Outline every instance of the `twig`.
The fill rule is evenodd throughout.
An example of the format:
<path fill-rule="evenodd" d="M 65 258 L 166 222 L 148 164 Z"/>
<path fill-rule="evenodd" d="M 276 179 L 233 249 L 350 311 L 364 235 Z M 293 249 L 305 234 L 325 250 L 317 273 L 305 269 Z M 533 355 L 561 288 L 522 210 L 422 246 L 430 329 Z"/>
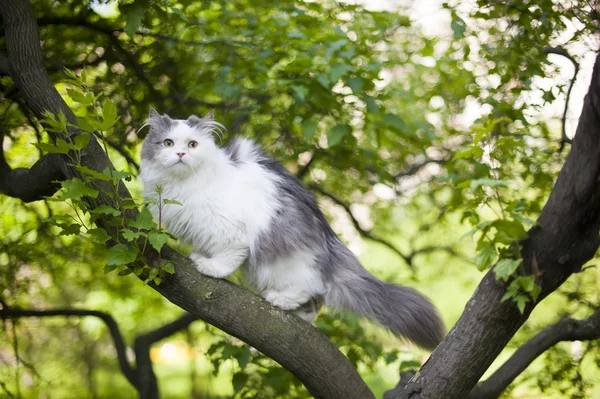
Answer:
<path fill-rule="evenodd" d="M 362 236 L 372 241 L 380 243 L 395 253 L 414 271 L 414 266 L 410 258 L 402 253 L 399 249 L 389 242 L 381 238 L 374 235 L 368 231 L 363 229 L 355 217 L 354 217 L 350 208 L 344 201 L 320 187 L 312 183 L 309 188 L 331 199 L 335 203 L 343 208 L 349 216 L 355 228 L 359 233 Z"/>
<path fill-rule="evenodd" d="M 557 343 L 564 341 L 588 341 L 600 338 L 600 307 L 589 318 L 582 320 L 576 320 L 569 318 L 564 318 L 554 324 L 547 327 L 523 345 L 489 378 L 474 388 L 468 396 L 468 399 L 496 399 L 514 379 L 520 375 L 534 360 Z"/>
<path fill-rule="evenodd" d="M 99 318 L 105 323 L 113 339 L 120 369 L 129 382 L 135 387 L 137 387 L 137 383 L 134 370 L 127 360 L 126 353 L 126 348 L 123 337 L 117 324 L 110 314 L 98 311 L 81 309 L 63 309 L 41 310 L 29 310 L 12 308 L 4 305 L 0 312 L 0 317 L 4 319 L 16 319 L 24 317 L 43 317 L 66 316 L 90 316 Z"/>
<path fill-rule="evenodd" d="M 565 104 L 562 119 L 562 132 L 559 150 L 559 154 L 563 149 L 565 144 L 568 143 L 570 144 L 573 141 L 566 135 L 566 121 L 570 97 L 573 87 L 579 71 L 579 64 L 566 50 L 561 47 L 552 47 L 548 46 L 543 49 L 545 54 L 553 54 L 560 55 L 565 57 L 571 61 L 574 67 L 574 73 L 572 78 L 571 78 L 568 90 L 566 96 Z"/>

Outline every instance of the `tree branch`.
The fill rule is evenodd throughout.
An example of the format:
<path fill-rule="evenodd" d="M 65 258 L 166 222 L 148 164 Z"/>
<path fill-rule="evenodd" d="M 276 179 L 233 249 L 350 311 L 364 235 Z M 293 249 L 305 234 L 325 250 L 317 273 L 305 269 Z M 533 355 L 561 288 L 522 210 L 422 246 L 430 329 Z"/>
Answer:
<path fill-rule="evenodd" d="M 14 308 L 4 305 L 0 312 L 0 317 L 4 319 L 16 319 L 26 317 L 35 317 L 39 318 L 61 316 L 70 316 L 85 317 L 87 316 L 96 317 L 102 320 L 108 328 L 114 343 L 117 355 L 119 366 L 123 374 L 132 385 L 136 387 L 135 371 L 131 366 L 127 360 L 126 353 L 126 347 L 118 325 L 111 315 L 103 312 L 83 309 L 64 309 L 42 310 L 27 310 Z"/>
<path fill-rule="evenodd" d="M 404 260 L 407 265 L 414 271 L 414 266 L 412 263 L 412 258 L 403 254 L 400 250 L 391 243 L 386 240 L 374 235 L 361 227 L 358 221 L 353 215 L 349 206 L 344 201 L 315 184 L 310 184 L 309 188 L 331 199 L 335 203 L 344 209 L 351 219 L 353 225 L 360 235 L 372 241 L 379 243 L 383 245 L 395 253 Z"/>
<path fill-rule="evenodd" d="M 559 154 L 563 150 L 565 143 L 571 143 L 572 140 L 567 136 L 566 131 L 566 120 L 567 116 L 570 97 L 573 87 L 579 71 L 579 63 L 564 49 L 560 47 L 552 47 L 548 46 L 544 48 L 544 54 L 553 54 L 560 55 L 565 57 L 571 61 L 574 67 L 574 73 L 569 85 L 568 91 L 567 91 L 564 109 L 562 119 L 562 132 L 560 145 L 559 150 Z"/>
<path fill-rule="evenodd" d="M 175 275 L 166 276 L 160 285 L 149 284 L 167 299 L 191 313 L 249 344 L 279 363 L 298 377 L 315 398 L 368 399 L 373 395 L 351 364 L 332 342 L 315 328 L 294 315 L 273 306 L 248 291 L 225 280 L 219 280 L 200 275 L 190 260 L 165 247 L 162 252 L 162 259 L 172 261 L 175 265 Z M 4 21 L 7 47 L 15 82 L 26 102 L 39 118 L 46 109 L 56 114 L 62 110 L 70 123 L 76 123 L 75 117 L 52 84 L 43 66 L 37 26 L 30 4 L 25 0 L 2 0 L 0 4 L 0 16 Z M 96 140 L 92 139 L 81 155 L 81 165 L 102 172 L 108 165 L 107 157 Z M 113 200 L 102 193 L 97 197 L 97 203 L 113 205 Z M 119 195 L 123 198 L 131 198 L 130 194 L 124 185 L 119 184 Z M 148 263 L 158 265 L 159 260 L 155 253 L 147 253 Z M 111 232 L 109 222 L 101 217 L 95 223 Z M 67 167 L 67 176 L 77 176 L 76 170 Z M 137 211 L 133 210 L 127 217 L 135 217 Z M 73 135 L 80 133 L 72 128 L 69 133 Z"/>
<path fill-rule="evenodd" d="M 139 387 L 140 399 L 158 399 L 158 385 L 155 374 L 152 367 L 152 362 L 150 358 L 150 348 L 154 343 L 167 337 L 185 328 L 194 321 L 200 318 L 189 313 L 186 313 L 175 320 L 145 334 L 139 335 L 135 338 L 134 350 L 136 355 L 137 375 L 137 386 Z"/>
<path fill-rule="evenodd" d="M 470 399 L 497 399 L 512 381 L 517 377 L 539 356 L 553 346 L 562 341 L 574 341 L 578 340 L 583 341 L 600 339 L 600 307 L 589 318 L 582 320 L 576 320 L 569 318 L 563 318 L 558 322 L 546 328 L 523 345 L 489 378 L 474 388 L 467 397 Z"/>
<path fill-rule="evenodd" d="M 600 135 L 597 128 L 600 124 L 600 55 L 596 60 L 589 90 L 586 97 L 571 151 L 535 227 L 528 231 L 528 238 L 520 243 L 525 273 L 531 274 L 535 268 L 539 269 L 538 282 L 542 290 L 536 303 L 529 302 L 521 314 L 513 301 L 502 301 L 508 284 L 496 279 L 494 270 L 488 272 L 473 295 L 460 319 L 422 368 L 402 389 L 395 390 L 393 397 L 397 399 L 410 399 L 449 397 L 458 399 L 466 397 L 485 371 L 520 327 L 526 321 L 536 304 L 556 289 L 573 273 L 581 269 L 582 265 L 594 256 L 600 243 L 600 209 L 597 205 L 600 197 Z"/>
<path fill-rule="evenodd" d="M 47 154 L 43 156 L 30 168 L 20 168 L 12 169 L 6 161 L 2 147 L 2 143 L 5 135 L 0 130 L 0 193 L 4 194 L 8 196 L 18 198 L 25 202 L 32 202 L 54 194 L 61 186 L 55 182 L 65 178 L 62 168 L 62 159 L 56 154 Z"/>

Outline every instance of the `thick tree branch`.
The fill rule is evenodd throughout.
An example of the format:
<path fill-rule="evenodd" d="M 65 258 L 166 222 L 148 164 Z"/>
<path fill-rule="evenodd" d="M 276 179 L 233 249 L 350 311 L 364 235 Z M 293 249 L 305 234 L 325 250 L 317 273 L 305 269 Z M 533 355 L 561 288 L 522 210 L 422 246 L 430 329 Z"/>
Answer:
<path fill-rule="evenodd" d="M 318 330 L 294 315 L 272 306 L 257 296 L 242 288 L 225 280 L 217 280 L 199 274 L 191 262 L 169 248 L 164 248 L 162 258 L 174 261 L 176 273 L 172 276 L 167 276 L 159 286 L 151 286 L 172 302 L 228 333 L 245 341 L 296 375 L 316 398 L 367 399 L 373 395 L 346 357 Z M 2 0 L 0 4 L 0 13 L 5 25 L 6 41 L 13 77 L 24 99 L 39 118 L 46 109 L 56 114 L 61 110 L 72 124 L 77 122 L 74 116 L 52 84 L 43 66 L 37 26 L 30 4 L 25 0 Z M 107 156 L 93 138 L 82 153 L 81 164 L 97 171 L 103 171 L 108 165 Z M 96 201 L 100 204 L 114 205 L 112 200 L 101 193 Z M 122 183 L 119 187 L 119 194 L 123 199 L 132 197 Z M 100 217 L 96 223 L 110 231 L 110 225 Z M 158 258 L 153 254 L 147 254 L 149 262 L 158 264 Z M 77 176 L 76 170 L 67 167 L 67 177 Z M 78 134 L 77 129 L 71 129 L 69 134 Z M 136 216 L 134 210 L 129 216 Z"/>
<path fill-rule="evenodd" d="M 108 328 L 114 343 L 117 355 L 119 366 L 123 374 L 132 385 L 136 387 L 135 371 L 127 360 L 126 353 L 126 347 L 118 325 L 111 315 L 103 312 L 83 309 L 63 309 L 41 310 L 28 310 L 12 308 L 4 305 L 0 312 L 0 317 L 4 319 L 16 319 L 26 317 L 35 317 L 39 318 L 61 316 L 72 316 L 83 317 L 87 316 L 96 317 L 102 320 Z"/>
<path fill-rule="evenodd" d="M 496 399 L 536 358 L 556 344 L 562 341 L 574 341 L 578 340 L 583 341 L 600 339 L 600 309 L 597 309 L 589 318 L 582 320 L 576 320 L 569 318 L 563 318 L 558 322 L 546 328 L 523 345 L 489 378 L 474 388 L 468 396 L 469 399 Z"/>
<path fill-rule="evenodd" d="M 582 265 L 594 256 L 600 243 L 600 209 L 597 204 L 600 199 L 600 118 L 600 57 L 596 58 L 592 79 L 569 155 L 538 221 L 539 225 L 528 232 L 528 238 L 521 243 L 524 270 L 531 274 L 536 267 L 541 292 L 536 303 L 529 303 L 522 315 L 513 302 L 501 300 L 506 290 L 507 284 L 496 280 L 494 270 L 489 271 L 466 306 L 465 311 L 457 323 L 417 375 L 406 384 L 395 389 L 393 397 L 406 399 L 449 397 L 458 399 L 466 397 L 485 371 L 528 317 L 536 304 L 559 287 L 571 274 L 581 269 Z"/>

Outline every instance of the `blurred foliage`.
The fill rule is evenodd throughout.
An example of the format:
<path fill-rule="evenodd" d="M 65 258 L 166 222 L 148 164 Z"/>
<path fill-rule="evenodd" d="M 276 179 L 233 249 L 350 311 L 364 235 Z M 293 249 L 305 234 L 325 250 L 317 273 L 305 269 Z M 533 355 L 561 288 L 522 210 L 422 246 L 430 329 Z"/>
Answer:
<path fill-rule="evenodd" d="M 362 254 L 365 265 L 387 280 L 414 286 L 434 298 L 449 327 L 455 322 L 481 274 L 499 260 L 498 277 L 512 282 L 506 297 L 522 307 L 537 294 L 534 279 L 519 277 L 518 241 L 533 226 L 568 151 L 559 151 L 561 134 L 555 122 L 562 115 L 546 114 L 547 106 L 557 99 L 563 101 L 569 82 L 556 80 L 549 90 L 539 82 L 559 75 L 543 48 L 561 45 L 568 50 L 591 44 L 597 25 L 596 11 L 585 1 L 453 2 L 443 4 L 439 35 L 425 34 L 406 8 L 396 12 L 375 11 L 363 5 L 323 1 L 313 2 L 240 0 L 211 2 L 156 0 L 106 2 L 33 0 L 48 70 L 56 86 L 83 123 L 91 124 L 96 118 L 86 93 L 97 93 L 115 108 L 103 134 L 116 167 L 137 174 L 139 146 L 147 131 L 139 130 L 151 106 L 178 119 L 216 109 L 216 116 L 228 129 L 228 134 L 252 137 L 320 193 L 322 205 L 341 237 Z M 132 276 L 103 275 L 108 256 L 105 247 L 55 222 L 74 214 L 67 202 L 44 201 L 28 204 L 1 196 L 0 297 L 11 306 L 27 308 L 80 307 L 107 311 L 114 316 L 130 346 L 137 335 L 175 319 L 180 311 Z M 0 392 L 25 397 L 133 397 L 136 393 L 119 372 L 112 343 L 104 325 L 91 317 L 4 321 L 0 336 Z M 154 348 L 152 355 L 164 398 L 216 397 L 303 398 L 309 395 L 296 378 L 255 350 L 199 321 Z M 379 396 L 397 382 L 397 369 L 416 367 L 427 356 L 351 315 L 323 313 L 315 324 L 337 344 Z M 516 381 L 507 395 L 515 397 L 600 397 L 598 343 L 584 343 L 581 354 L 566 342 L 547 352 Z M 4 153 L 11 167 L 30 166 L 47 147 L 47 135 L 15 91 L 9 77 L 0 78 L 0 111 Z M 540 305 L 500 359 L 563 314 L 584 319 L 599 302 L 597 269 L 586 269 Z M 356 233 L 361 231 L 384 240 L 384 246 L 366 239 L 366 250 Z M 139 199 L 140 185 L 135 178 L 125 183 Z M 64 68 L 77 72 L 77 85 Z"/>

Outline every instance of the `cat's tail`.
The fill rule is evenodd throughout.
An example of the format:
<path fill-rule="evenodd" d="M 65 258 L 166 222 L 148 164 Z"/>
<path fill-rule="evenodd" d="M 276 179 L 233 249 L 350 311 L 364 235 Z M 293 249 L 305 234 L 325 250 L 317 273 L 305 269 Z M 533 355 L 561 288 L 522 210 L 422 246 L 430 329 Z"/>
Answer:
<path fill-rule="evenodd" d="M 384 282 L 379 280 L 362 267 L 356 258 L 340 241 L 333 243 L 329 257 L 332 266 L 328 290 L 325 296 L 325 303 L 330 307 L 346 309 L 386 327 L 397 336 L 407 339 L 424 348 L 432 350 L 439 344 L 446 334 L 445 327 L 442 320 L 433 304 L 424 296 L 411 288 Z"/>

